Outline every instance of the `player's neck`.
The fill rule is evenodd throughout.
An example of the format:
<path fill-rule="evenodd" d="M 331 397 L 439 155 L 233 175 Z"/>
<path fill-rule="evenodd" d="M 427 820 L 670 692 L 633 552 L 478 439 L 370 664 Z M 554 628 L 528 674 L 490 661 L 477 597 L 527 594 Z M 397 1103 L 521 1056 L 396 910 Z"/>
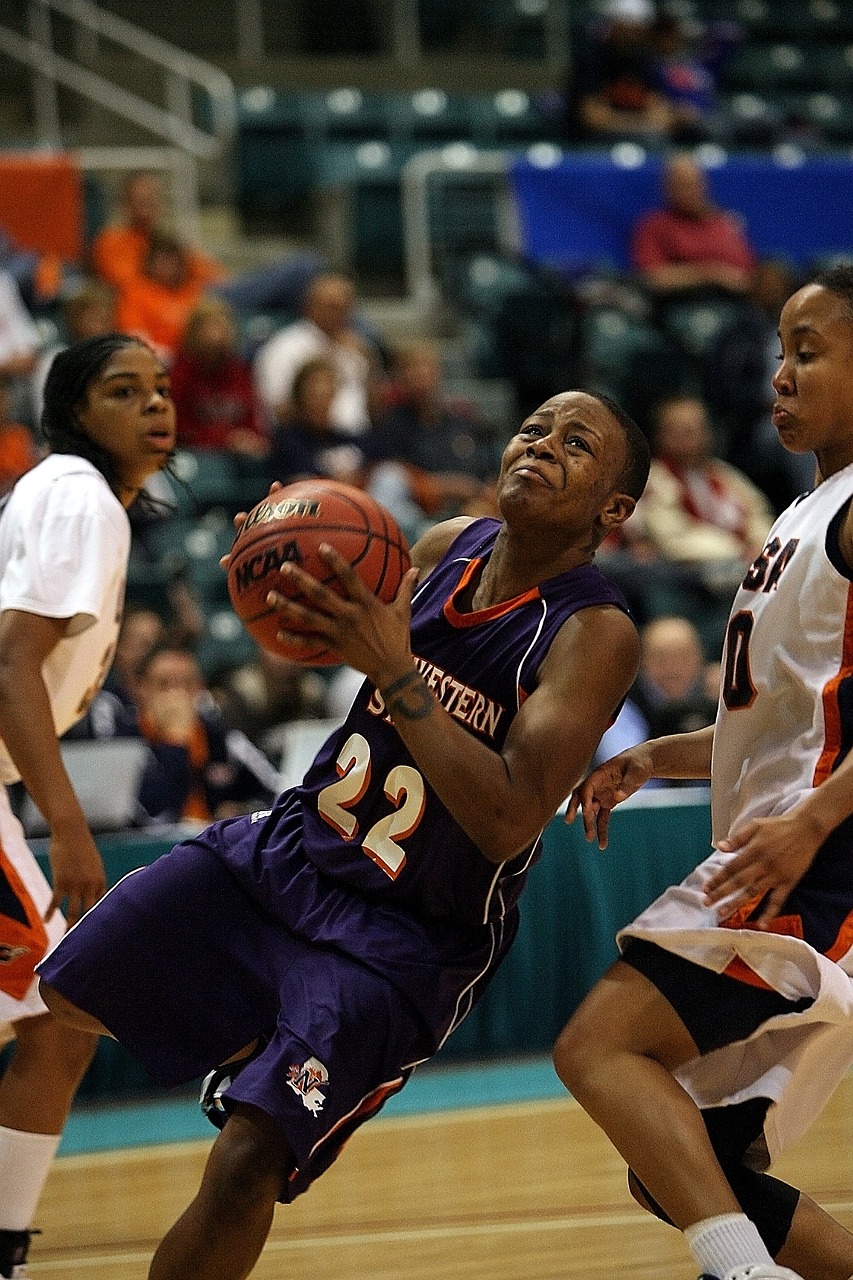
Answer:
<path fill-rule="evenodd" d="M 482 610 L 515 598 L 536 587 L 541 583 L 562 573 L 592 562 L 593 548 L 570 548 L 558 557 L 551 550 L 540 556 L 532 556 L 528 547 L 518 548 L 508 546 L 499 538 L 490 556 L 481 569 L 472 579 L 461 603 L 463 609 Z"/>

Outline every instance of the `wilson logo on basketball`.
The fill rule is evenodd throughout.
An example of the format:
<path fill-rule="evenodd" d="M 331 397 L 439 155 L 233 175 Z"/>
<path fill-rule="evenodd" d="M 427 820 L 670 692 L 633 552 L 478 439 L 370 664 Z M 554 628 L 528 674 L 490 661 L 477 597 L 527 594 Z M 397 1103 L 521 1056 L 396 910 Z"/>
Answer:
<path fill-rule="evenodd" d="M 267 546 L 260 550 L 256 556 L 244 558 L 234 570 L 234 581 L 238 592 L 242 593 L 255 582 L 264 578 L 268 573 L 279 570 L 284 563 L 289 562 L 301 564 L 303 559 L 298 543 L 294 539 L 272 546 Z"/>
<path fill-rule="evenodd" d="M 308 516 L 318 516 L 320 511 L 320 504 L 317 500 L 301 499 L 290 499 L 277 502 L 263 502 L 257 505 L 247 517 L 241 529 L 241 533 L 256 525 L 289 518 Z"/>

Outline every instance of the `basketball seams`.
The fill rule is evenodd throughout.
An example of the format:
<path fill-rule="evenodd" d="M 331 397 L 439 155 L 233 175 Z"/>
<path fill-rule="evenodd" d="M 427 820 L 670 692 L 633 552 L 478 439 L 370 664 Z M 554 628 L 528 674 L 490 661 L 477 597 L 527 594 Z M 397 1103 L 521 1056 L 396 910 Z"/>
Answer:
<path fill-rule="evenodd" d="M 392 600 L 409 562 L 408 547 L 392 516 L 366 493 L 330 482 L 306 481 L 289 486 L 261 501 L 269 505 L 269 518 L 259 520 L 236 534 L 229 562 L 229 591 L 236 614 L 260 644 L 306 665 L 325 665 L 342 661 L 322 640 L 309 652 L 295 654 L 277 640 L 278 612 L 266 604 L 266 592 L 276 588 L 276 566 L 289 557 L 325 587 L 339 589 L 334 574 L 318 555 L 319 546 L 326 542 L 336 547 L 367 588 L 381 599 Z M 287 515 L 287 503 L 316 504 L 317 509 L 310 519 L 302 509 Z M 280 516 L 274 516 L 277 501 L 282 503 Z"/>

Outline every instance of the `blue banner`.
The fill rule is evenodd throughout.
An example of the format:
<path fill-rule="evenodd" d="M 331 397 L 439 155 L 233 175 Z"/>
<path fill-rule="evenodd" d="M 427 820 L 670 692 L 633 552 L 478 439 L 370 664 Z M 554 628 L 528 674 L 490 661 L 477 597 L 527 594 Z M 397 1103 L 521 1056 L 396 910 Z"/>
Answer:
<path fill-rule="evenodd" d="M 632 226 L 643 212 L 661 205 L 661 156 L 651 155 L 635 164 L 619 165 L 606 153 L 578 153 L 546 167 L 519 157 L 510 170 L 521 233 L 521 253 L 536 262 L 577 274 L 593 268 L 629 269 L 629 245 Z M 833 154 L 783 162 L 770 156 L 736 155 L 707 170 L 712 199 L 720 206 L 742 214 L 752 246 L 761 257 L 781 257 L 802 268 L 810 267 L 816 260 L 837 254 L 853 255 L 853 159 Z"/>

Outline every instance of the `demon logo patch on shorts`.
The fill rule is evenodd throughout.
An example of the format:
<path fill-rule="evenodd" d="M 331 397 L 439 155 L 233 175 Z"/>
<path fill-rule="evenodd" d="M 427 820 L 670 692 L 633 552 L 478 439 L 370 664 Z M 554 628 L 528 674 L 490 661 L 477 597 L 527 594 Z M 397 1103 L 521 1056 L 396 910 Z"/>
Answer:
<path fill-rule="evenodd" d="M 316 1115 L 321 1111 L 326 1100 L 326 1096 L 319 1087 L 329 1082 L 328 1071 L 321 1062 L 312 1056 L 301 1065 L 293 1064 L 288 1071 L 287 1082 L 291 1089 L 300 1096 L 304 1106 Z"/>

